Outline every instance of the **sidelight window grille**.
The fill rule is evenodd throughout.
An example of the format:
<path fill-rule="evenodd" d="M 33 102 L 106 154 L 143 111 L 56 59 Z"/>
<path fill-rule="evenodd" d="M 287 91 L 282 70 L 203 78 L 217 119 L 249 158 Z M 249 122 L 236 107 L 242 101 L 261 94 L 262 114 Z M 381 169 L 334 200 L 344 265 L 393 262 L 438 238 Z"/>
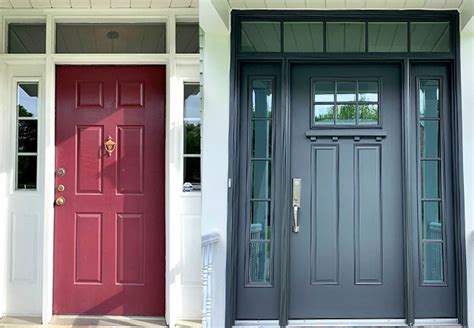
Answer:
<path fill-rule="evenodd" d="M 201 104 L 200 85 L 193 83 L 186 83 L 184 86 L 184 113 L 183 117 L 184 133 L 184 152 L 183 156 L 184 160 L 183 179 L 184 183 L 183 188 L 183 192 L 201 190 Z"/>
<path fill-rule="evenodd" d="M 250 220 L 247 232 L 249 236 L 247 268 L 247 284 L 255 286 L 265 286 L 271 285 L 272 251 L 271 235 L 272 227 L 271 221 L 272 215 L 271 205 L 272 201 L 272 145 L 273 141 L 272 124 L 274 97 L 273 93 L 274 83 L 274 78 L 259 78 L 251 80 L 250 100 L 251 104 L 249 117 L 250 149 L 249 165 L 250 195 L 249 203 L 250 207 Z"/>
<path fill-rule="evenodd" d="M 442 177 L 441 140 L 440 129 L 442 121 L 441 108 L 441 79 L 420 79 L 418 83 L 419 149 L 420 195 L 421 237 L 422 281 L 426 284 L 437 284 L 445 282 L 445 260 L 444 251 L 445 247 L 444 232 L 443 199 L 442 185 L 443 181 Z"/>
<path fill-rule="evenodd" d="M 34 82 L 21 82 L 17 84 L 17 128 L 16 185 L 16 190 L 36 190 L 37 186 L 38 129 L 38 83 Z"/>

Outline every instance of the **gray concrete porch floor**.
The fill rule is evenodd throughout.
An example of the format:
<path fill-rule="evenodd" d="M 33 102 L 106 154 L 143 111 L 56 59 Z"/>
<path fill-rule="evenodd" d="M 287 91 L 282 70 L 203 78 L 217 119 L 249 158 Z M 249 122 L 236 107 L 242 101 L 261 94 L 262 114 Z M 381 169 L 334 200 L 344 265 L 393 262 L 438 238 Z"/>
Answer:
<path fill-rule="evenodd" d="M 120 327 L 134 327 L 167 328 L 164 318 L 156 317 L 136 317 L 114 316 L 89 316 L 64 315 L 60 316 L 54 316 L 52 322 L 48 325 L 41 325 L 41 317 L 6 316 L 0 319 L 0 327 L 5 328 L 15 328 L 24 327 L 28 328 L 51 327 L 55 328 L 78 327 L 101 327 L 105 328 Z M 187 321 L 181 320 L 176 323 L 176 328 L 201 328 L 201 323 L 197 321 Z"/>

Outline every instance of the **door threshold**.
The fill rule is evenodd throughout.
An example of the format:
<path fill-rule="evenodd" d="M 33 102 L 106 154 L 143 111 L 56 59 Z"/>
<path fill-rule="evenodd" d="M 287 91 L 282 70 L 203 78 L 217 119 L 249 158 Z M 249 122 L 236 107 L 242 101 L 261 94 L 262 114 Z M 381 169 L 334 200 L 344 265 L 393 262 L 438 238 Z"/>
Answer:
<path fill-rule="evenodd" d="M 50 325 L 51 327 L 58 326 L 79 326 L 112 327 L 148 327 L 163 328 L 168 327 L 164 318 L 165 317 L 142 316 L 98 315 L 54 315 Z"/>
<path fill-rule="evenodd" d="M 404 319 L 345 319 L 311 320 L 289 320 L 287 328 L 312 327 L 345 327 L 343 328 L 352 327 L 377 327 L 386 326 L 407 327 Z M 438 326 L 458 328 L 462 326 L 458 324 L 458 319 L 419 319 L 415 321 L 415 327 L 427 327 Z M 259 328 L 274 328 L 280 327 L 278 320 L 239 320 L 235 322 L 234 327 Z"/>

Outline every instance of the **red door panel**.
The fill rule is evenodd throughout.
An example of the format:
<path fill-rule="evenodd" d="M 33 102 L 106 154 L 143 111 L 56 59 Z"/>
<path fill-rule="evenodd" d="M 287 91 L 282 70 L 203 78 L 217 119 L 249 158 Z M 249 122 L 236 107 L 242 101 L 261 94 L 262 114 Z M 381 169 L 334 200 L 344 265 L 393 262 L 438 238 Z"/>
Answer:
<path fill-rule="evenodd" d="M 65 168 L 65 175 L 56 175 L 56 187 L 63 185 L 64 191 L 56 190 L 56 197 L 65 197 L 64 205 L 55 207 L 54 304 L 54 314 L 104 314 L 162 316 L 165 311 L 165 277 L 164 170 L 165 130 L 165 68 L 158 66 L 58 66 L 56 73 L 56 169 Z M 109 136 L 116 145 L 109 156 L 104 144 Z"/>

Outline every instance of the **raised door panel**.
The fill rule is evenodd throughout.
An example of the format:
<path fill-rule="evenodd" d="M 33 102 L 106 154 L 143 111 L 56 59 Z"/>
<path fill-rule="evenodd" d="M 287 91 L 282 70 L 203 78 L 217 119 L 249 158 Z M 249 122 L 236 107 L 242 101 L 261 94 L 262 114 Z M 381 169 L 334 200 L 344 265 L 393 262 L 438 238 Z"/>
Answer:
<path fill-rule="evenodd" d="M 103 243 L 102 215 L 99 213 L 77 213 L 75 217 L 75 235 L 74 237 L 75 245 L 74 249 L 75 283 L 86 284 L 102 282 L 102 265 Z"/>
<path fill-rule="evenodd" d="M 77 126 L 77 148 L 76 152 L 77 164 L 76 171 L 77 175 L 76 179 L 77 187 L 77 193 L 95 194 L 99 194 L 103 192 L 103 161 L 102 146 L 104 137 L 103 132 L 104 126 Z"/>
<path fill-rule="evenodd" d="M 355 221 L 354 233 L 355 237 L 355 284 L 383 284 L 383 254 L 381 194 L 382 196 L 381 181 L 381 149 L 379 145 L 371 146 L 355 145 L 354 173 Z"/>
<path fill-rule="evenodd" d="M 144 282 L 144 276 L 145 256 L 144 247 L 145 243 L 144 236 L 144 219 L 143 214 L 119 213 L 121 214 L 117 214 L 116 225 L 116 234 L 117 247 L 116 251 L 117 257 L 116 261 L 117 273 L 117 283 L 122 284 L 135 284 L 142 285 Z"/>
<path fill-rule="evenodd" d="M 312 190 L 313 197 L 312 201 L 311 228 L 312 232 L 311 245 L 311 284 L 337 284 L 339 280 L 339 245 L 338 241 L 339 235 L 339 217 L 338 208 L 339 196 L 338 173 L 338 162 L 339 150 L 338 146 L 317 146 L 313 148 L 313 159 L 312 176 L 311 181 L 313 185 Z"/>
<path fill-rule="evenodd" d="M 118 126 L 118 154 L 117 191 L 122 194 L 139 193 L 144 193 L 144 153 L 145 149 L 144 140 L 144 126 Z"/>

